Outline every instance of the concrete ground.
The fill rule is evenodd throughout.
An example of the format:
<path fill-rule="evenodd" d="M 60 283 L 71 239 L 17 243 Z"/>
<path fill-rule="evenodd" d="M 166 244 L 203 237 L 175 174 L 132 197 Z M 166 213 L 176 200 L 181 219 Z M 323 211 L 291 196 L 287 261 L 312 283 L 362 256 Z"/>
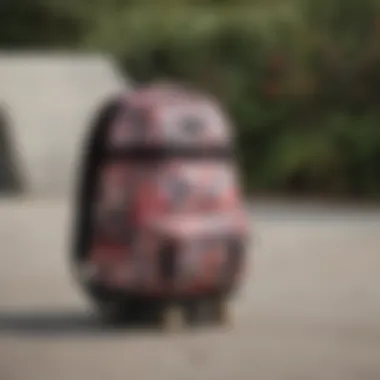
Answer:
<path fill-rule="evenodd" d="M 250 275 L 234 307 L 235 324 L 229 329 L 211 328 L 173 335 L 150 331 L 129 330 L 115 331 L 102 329 L 69 274 L 66 246 L 68 239 L 69 209 L 64 201 L 2 200 L 0 204 L 0 380 L 114 380 L 151 379 L 180 380 L 184 379 L 253 380 L 380 380 L 380 209 L 336 208 L 305 204 L 261 203 L 248 207 L 255 239 L 250 264 Z"/>

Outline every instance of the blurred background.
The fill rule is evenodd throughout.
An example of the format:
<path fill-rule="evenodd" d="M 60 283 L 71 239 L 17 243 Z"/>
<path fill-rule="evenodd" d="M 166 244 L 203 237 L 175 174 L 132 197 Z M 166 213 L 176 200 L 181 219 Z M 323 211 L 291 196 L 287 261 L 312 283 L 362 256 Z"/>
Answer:
<path fill-rule="evenodd" d="M 128 377 L 178 379 L 253 379 L 343 379 L 378 380 L 380 376 L 380 132 L 380 0 L 158 0 L 154 1 L 110 0 L 0 0 L 0 379 L 116 379 Z M 73 186 L 88 123 L 99 105 L 110 95 L 158 79 L 173 79 L 195 85 L 217 96 L 234 119 L 238 136 L 238 152 L 247 198 L 247 212 L 251 221 L 253 240 L 249 279 L 235 305 L 235 325 L 229 332 L 210 331 L 177 337 L 103 331 L 89 312 L 90 308 L 71 278 L 67 262 Z"/>
<path fill-rule="evenodd" d="M 209 91 L 216 93 L 233 115 L 239 132 L 241 160 L 248 189 L 273 192 L 329 194 L 378 197 L 380 193 L 380 140 L 378 124 L 380 36 L 379 2 L 375 0 L 282 0 L 260 1 L 165 0 L 157 1 L 78 1 L 41 0 L 32 2 L 3 0 L 0 9 L 0 46 L 7 51 L 24 49 L 102 52 L 112 56 L 121 73 L 126 74 L 136 83 L 167 77 L 194 83 Z"/>

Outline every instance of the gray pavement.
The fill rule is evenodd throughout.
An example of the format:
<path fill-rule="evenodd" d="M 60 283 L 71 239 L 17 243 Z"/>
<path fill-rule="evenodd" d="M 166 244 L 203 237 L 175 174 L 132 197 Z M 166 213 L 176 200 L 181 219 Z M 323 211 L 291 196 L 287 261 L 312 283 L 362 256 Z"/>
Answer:
<path fill-rule="evenodd" d="M 132 330 L 114 331 L 102 329 L 70 275 L 66 251 L 70 210 L 66 202 L 57 200 L 25 200 L 0 200 L 0 380 L 114 380 L 151 379 L 180 380 L 184 379 L 269 380 L 352 380 L 379 380 L 380 374 L 380 209 L 336 207 L 309 204 L 259 203 L 246 207 L 251 219 L 254 238 L 249 267 L 250 274 L 233 308 L 235 316 L 234 326 L 225 329 L 213 328 L 172 335 L 152 331 Z"/>

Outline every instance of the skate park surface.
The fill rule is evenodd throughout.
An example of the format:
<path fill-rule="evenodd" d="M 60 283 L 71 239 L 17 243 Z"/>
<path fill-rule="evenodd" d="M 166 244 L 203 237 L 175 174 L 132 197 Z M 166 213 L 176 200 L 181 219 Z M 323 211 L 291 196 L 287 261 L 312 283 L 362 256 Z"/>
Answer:
<path fill-rule="evenodd" d="M 263 201 L 258 199 L 247 205 L 253 235 L 247 279 L 241 292 L 232 305 L 233 321 L 231 327 L 204 327 L 190 331 L 167 333 L 144 328 L 108 329 L 101 325 L 72 278 L 68 259 L 71 213 L 71 205 L 67 198 L 1 198 L 0 206 L 0 380 L 73 380 L 162 379 L 291 380 L 380 380 L 380 207 L 337 206 L 309 203 Z"/>

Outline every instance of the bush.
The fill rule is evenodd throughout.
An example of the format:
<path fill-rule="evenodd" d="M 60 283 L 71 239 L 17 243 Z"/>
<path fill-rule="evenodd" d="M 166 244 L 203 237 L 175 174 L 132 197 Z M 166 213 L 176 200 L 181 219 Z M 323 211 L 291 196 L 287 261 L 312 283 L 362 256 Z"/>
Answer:
<path fill-rule="evenodd" d="M 113 21 L 112 32 L 104 42 L 110 48 L 118 36 L 125 35 L 125 41 L 114 49 L 126 71 L 142 82 L 165 76 L 172 77 L 197 84 L 219 96 L 234 117 L 238 131 L 241 164 L 245 174 L 247 189 L 297 191 L 380 196 L 380 135 L 376 110 L 380 85 L 380 23 L 377 19 L 377 2 L 370 0 L 356 1 L 342 0 L 326 1 L 302 0 L 302 4 L 290 3 L 286 7 L 274 9 L 268 6 L 236 6 L 232 8 L 178 7 L 166 12 L 138 10 L 121 14 L 119 22 Z M 106 35 L 99 27 L 96 32 Z"/>

